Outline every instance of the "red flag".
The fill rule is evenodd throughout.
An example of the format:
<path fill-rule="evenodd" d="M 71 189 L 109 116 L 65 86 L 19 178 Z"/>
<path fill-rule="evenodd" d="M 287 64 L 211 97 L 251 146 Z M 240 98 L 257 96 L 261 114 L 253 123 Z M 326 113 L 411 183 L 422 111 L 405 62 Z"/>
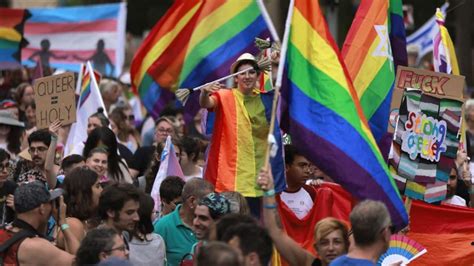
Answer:
<path fill-rule="evenodd" d="M 435 205 L 413 200 L 410 214 L 410 229 L 408 236 L 422 245 L 427 249 L 427 253 L 419 258 L 410 263 L 410 265 L 474 265 L 474 248 L 471 244 L 474 240 L 474 209 L 465 207 L 460 207 L 452 205 Z M 328 184 L 326 183 L 321 186 L 331 189 L 333 194 L 333 213 L 347 213 L 340 218 L 347 217 L 348 219 L 353 200 L 348 193 L 344 191 L 341 187 L 335 184 Z"/>

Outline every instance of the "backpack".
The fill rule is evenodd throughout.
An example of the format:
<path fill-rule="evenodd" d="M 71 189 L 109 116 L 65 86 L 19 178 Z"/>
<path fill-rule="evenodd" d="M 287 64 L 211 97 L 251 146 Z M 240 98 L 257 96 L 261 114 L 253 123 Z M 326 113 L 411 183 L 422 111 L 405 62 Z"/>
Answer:
<path fill-rule="evenodd" d="M 5 265 L 17 265 L 16 257 L 15 255 L 15 260 L 14 262 L 8 261 L 7 254 L 8 256 L 9 250 L 13 245 L 18 244 L 26 238 L 30 238 L 36 236 L 36 234 L 35 233 L 28 230 L 20 230 L 19 232 L 13 233 L 12 233 L 8 231 L 4 229 L 6 228 L 1 228 L 0 231 L 0 266 L 4 266 L 6 262 L 7 264 Z M 16 248 L 18 249 L 18 245 Z M 18 251 L 17 249 L 16 252 Z"/>

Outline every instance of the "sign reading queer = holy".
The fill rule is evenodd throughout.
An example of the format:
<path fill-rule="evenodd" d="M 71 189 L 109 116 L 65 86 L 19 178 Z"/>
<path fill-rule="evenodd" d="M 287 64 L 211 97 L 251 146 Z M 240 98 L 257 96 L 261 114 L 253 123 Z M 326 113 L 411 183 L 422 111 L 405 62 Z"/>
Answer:
<path fill-rule="evenodd" d="M 36 108 L 37 129 L 48 128 L 51 123 L 58 119 L 61 120 L 63 125 L 72 124 L 76 119 L 76 112 L 74 88 L 75 84 L 74 75 L 73 73 L 65 73 L 34 80 L 34 88 Z"/>

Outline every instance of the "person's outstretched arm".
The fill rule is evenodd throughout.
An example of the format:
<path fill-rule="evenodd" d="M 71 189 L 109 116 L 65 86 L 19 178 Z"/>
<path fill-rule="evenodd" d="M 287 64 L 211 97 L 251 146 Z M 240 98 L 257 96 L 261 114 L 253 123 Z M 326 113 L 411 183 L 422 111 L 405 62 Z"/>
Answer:
<path fill-rule="evenodd" d="M 57 170 L 55 166 L 54 161 L 56 153 L 56 149 L 58 138 L 58 131 L 61 126 L 61 122 L 60 120 L 56 120 L 49 126 L 49 130 L 51 135 L 51 142 L 47 151 L 44 168 L 46 176 L 48 187 L 53 190 L 56 186 L 57 180 Z"/>
<path fill-rule="evenodd" d="M 279 212 L 278 212 L 276 200 L 274 196 L 274 190 L 273 177 L 270 171 L 262 169 L 260 172 L 257 182 L 258 184 L 265 193 L 263 200 L 263 210 L 264 224 L 268 231 L 278 251 L 285 260 L 291 265 L 311 265 L 315 258 L 313 255 L 301 247 L 283 231 Z"/>
<path fill-rule="evenodd" d="M 214 98 L 210 96 L 212 95 L 211 94 L 218 91 L 221 87 L 219 83 L 213 83 L 201 89 L 201 91 L 199 99 L 199 103 L 202 108 L 211 109 L 212 109 L 216 106 L 216 102 Z"/>

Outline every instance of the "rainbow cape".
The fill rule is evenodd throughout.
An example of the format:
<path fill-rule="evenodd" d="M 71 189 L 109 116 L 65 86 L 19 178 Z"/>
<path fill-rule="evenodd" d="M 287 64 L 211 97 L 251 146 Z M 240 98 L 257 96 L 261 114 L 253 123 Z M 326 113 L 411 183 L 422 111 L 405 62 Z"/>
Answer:
<path fill-rule="evenodd" d="M 265 150 L 270 122 L 274 91 L 259 93 L 257 88 L 254 96 L 245 96 L 237 89 L 219 90 L 214 96 L 217 100 L 214 127 L 204 176 L 206 180 L 213 184 L 217 192 L 230 191 L 238 191 L 246 197 L 257 197 L 262 196 L 263 192 L 257 184 L 256 179 L 260 170 L 264 166 Z M 276 156 L 270 159 L 271 168 L 274 178 L 275 190 L 280 193 L 286 186 L 284 172 L 285 167 L 283 157 L 282 141 L 278 121 L 275 121 L 275 125 L 272 131 L 277 145 Z"/>
<path fill-rule="evenodd" d="M 362 0 L 356 14 L 345 41 L 341 52 L 363 110 L 375 138 L 378 142 L 387 131 L 392 91 L 396 73 L 394 63 L 405 65 L 407 59 L 405 33 L 403 21 L 401 0 Z"/>
<path fill-rule="evenodd" d="M 395 184 L 383 159 L 369 128 L 350 78 L 334 41 L 328 29 L 317 0 L 296 0 L 289 10 L 289 29 L 285 34 L 280 65 L 285 65 L 285 71 L 278 76 L 277 85 L 284 81 L 282 88 L 282 116 L 281 121 L 284 131 L 291 135 L 293 144 L 308 158 L 358 199 L 372 199 L 384 202 L 390 212 L 394 225 L 400 229 L 407 225 L 408 217 Z"/>
<path fill-rule="evenodd" d="M 30 15 L 28 11 L 24 9 L 20 9 L 0 8 L 0 69 L 9 69 L 20 68 L 21 52 L 22 47 L 26 46 L 28 42 L 23 37 L 24 24 L 26 20 Z"/>
<path fill-rule="evenodd" d="M 139 95 L 148 111 L 156 117 L 160 110 L 174 98 L 174 92 L 176 88 L 193 88 L 228 74 L 230 65 L 244 52 L 256 53 L 257 49 L 253 44 L 255 37 L 265 39 L 270 36 L 271 25 L 261 2 L 253 0 L 177 0 L 164 16 L 152 30 L 139 49 L 134 58 L 131 67 L 132 86 Z M 186 105 L 186 116 L 188 120 L 200 109 L 197 99 L 198 93 L 194 93 Z"/>

